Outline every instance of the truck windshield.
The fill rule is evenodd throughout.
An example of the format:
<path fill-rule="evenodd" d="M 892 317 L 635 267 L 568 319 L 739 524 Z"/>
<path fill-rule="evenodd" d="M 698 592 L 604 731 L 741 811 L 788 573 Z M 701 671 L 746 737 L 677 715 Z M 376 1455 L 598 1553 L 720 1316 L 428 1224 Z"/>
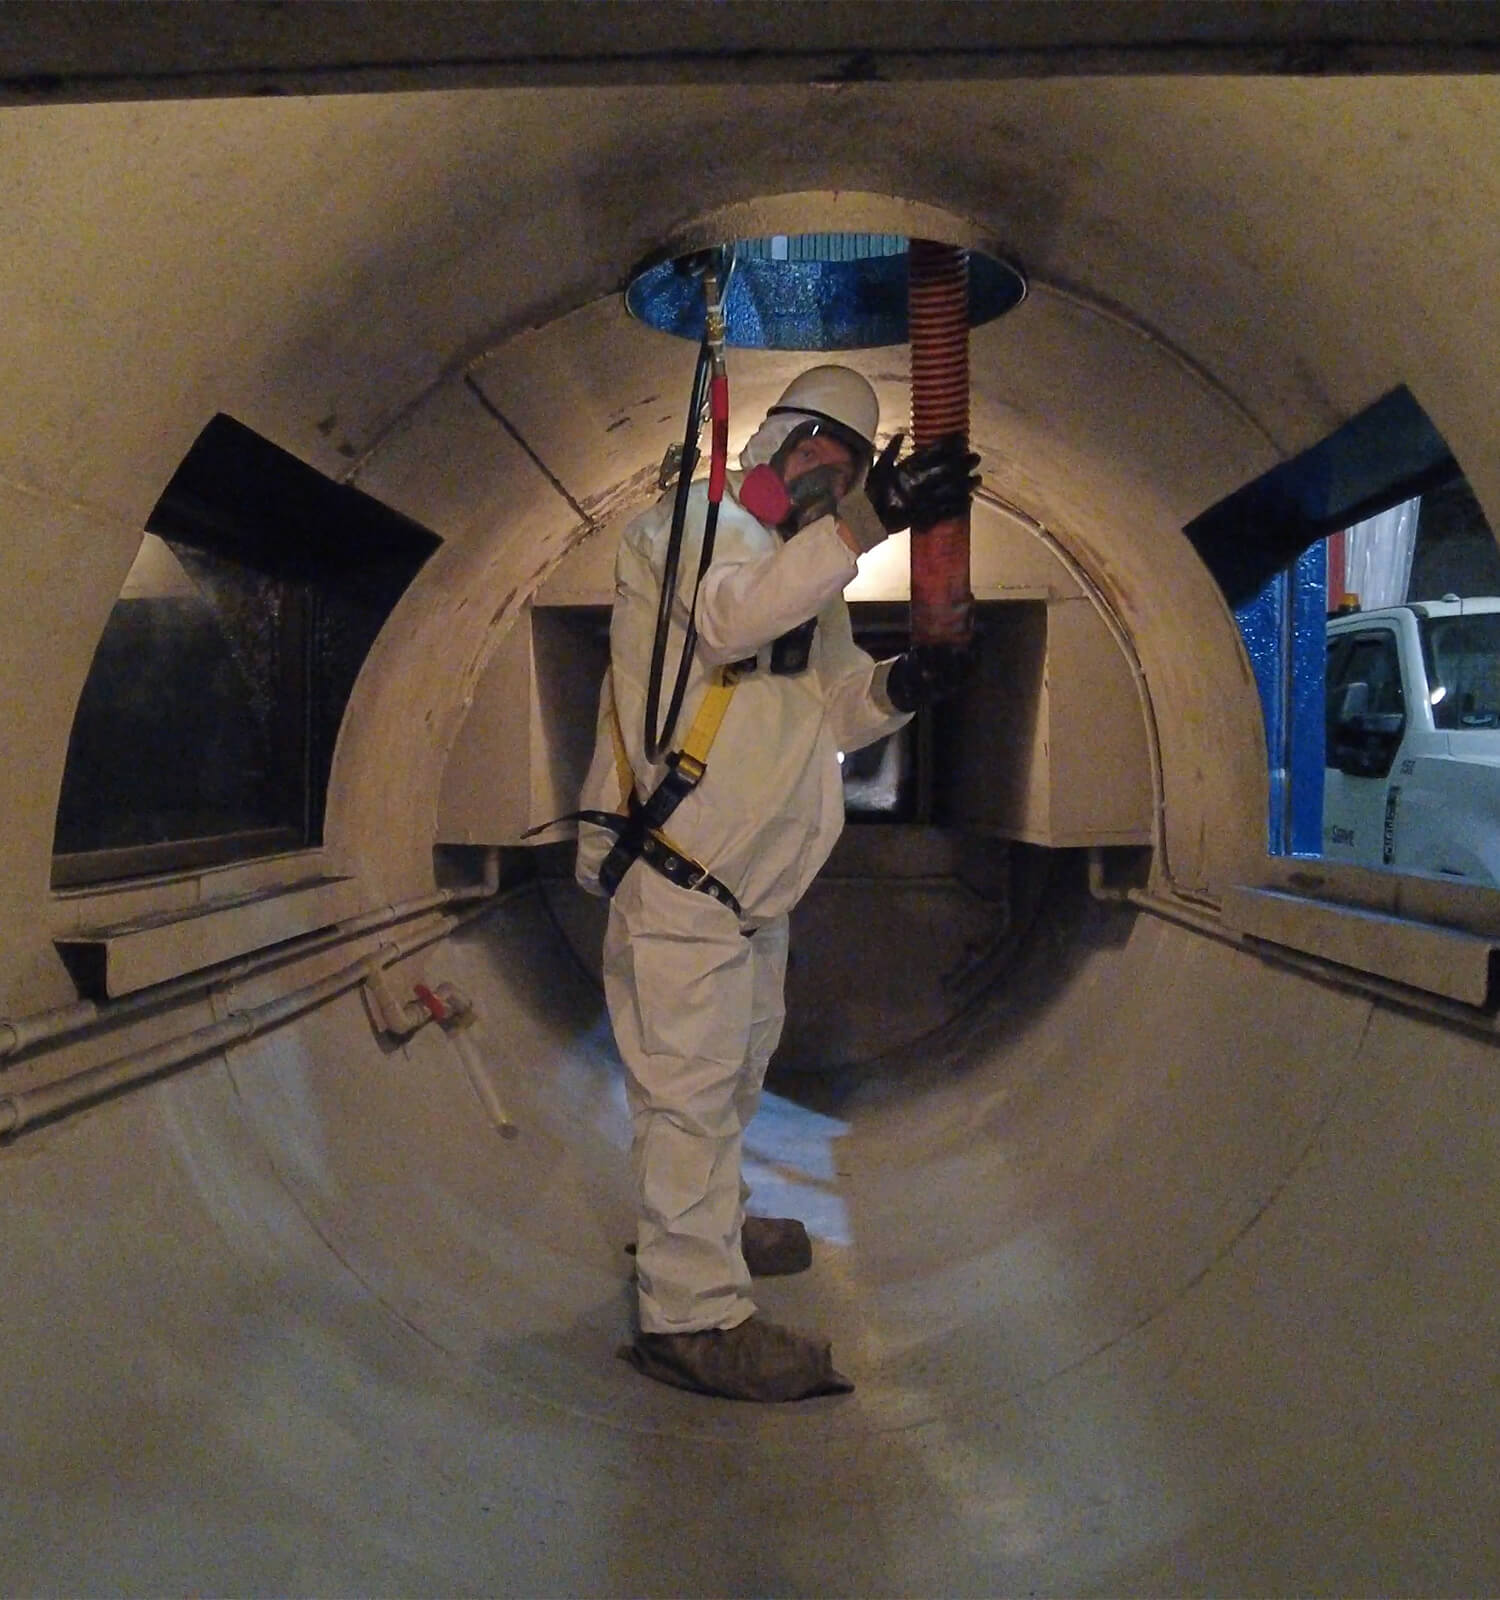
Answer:
<path fill-rule="evenodd" d="M 1492 729 L 1500 726 L 1500 611 L 1463 616 L 1419 619 L 1419 625 L 1435 726 L 1440 729 L 1459 730 Z"/>

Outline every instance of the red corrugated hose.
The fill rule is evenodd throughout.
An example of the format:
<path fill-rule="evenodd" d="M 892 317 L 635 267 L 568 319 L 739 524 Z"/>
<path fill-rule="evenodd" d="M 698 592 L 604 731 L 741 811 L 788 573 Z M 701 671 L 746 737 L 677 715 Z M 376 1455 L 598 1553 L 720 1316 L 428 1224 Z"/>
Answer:
<path fill-rule="evenodd" d="M 964 249 L 932 241 L 912 239 L 909 248 L 909 324 L 913 447 L 920 447 L 948 433 L 960 433 L 967 442 L 969 425 L 968 302 L 968 256 Z M 911 642 L 968 645 L 972 635 L 973 599 L 970 581 L 970 515 L 967 507 L 963 514 L 911 535 Z"/>

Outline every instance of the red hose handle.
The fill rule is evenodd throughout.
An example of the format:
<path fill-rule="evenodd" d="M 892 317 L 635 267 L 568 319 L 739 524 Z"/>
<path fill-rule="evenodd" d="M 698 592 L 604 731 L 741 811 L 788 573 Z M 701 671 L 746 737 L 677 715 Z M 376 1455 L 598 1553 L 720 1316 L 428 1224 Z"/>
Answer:
<path fill-rule="evenodd" d="M 708 494 L 710 502 L 717 503 L 722 500 L 727 468 L 729 410 L 729 391 L 727 374 L 713 376 L 710 383 L 711 455 Z"/>

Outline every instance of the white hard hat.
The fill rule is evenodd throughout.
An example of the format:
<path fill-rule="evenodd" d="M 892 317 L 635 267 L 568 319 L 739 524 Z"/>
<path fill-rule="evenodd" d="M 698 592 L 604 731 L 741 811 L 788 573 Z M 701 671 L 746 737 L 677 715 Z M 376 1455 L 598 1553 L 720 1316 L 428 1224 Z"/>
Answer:
<path fill-rule="evenodd" d="M 859 447 L 867 456 L 872 455 L 879 418 L 879 402 L 873 387 L 861 374 L 843 366 L 823 365 L 808 369 L 792 381 L 769 412 L 768 416 L 791 413 L 816 419 L 832 426 L 834 431 L 853 436 Z"/>

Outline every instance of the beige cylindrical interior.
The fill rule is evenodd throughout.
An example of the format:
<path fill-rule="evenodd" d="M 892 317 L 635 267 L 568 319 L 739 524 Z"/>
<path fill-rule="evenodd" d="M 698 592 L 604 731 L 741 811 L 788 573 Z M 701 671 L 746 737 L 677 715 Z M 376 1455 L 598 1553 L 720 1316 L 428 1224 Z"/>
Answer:
<path fill-rule="evenodd" d="M 555 877 L 522 891 L 394 969 L 401 982 L 456 983 L 477 1005 L 469 1030 L 379 1036 L 358 990 L 193 1067 L 20 1137 L 0 1150 L 7 1269 L 0 1579 L 14 1593 L 1481 1593 L 1500 1572 L 1495 1259 L 1500 1176 L 1495 1049 L 1483 1033 L 1330 985 L 1163 917 L 1091 898 L 1075 852 L 1033 880 L 1022 936 L 970 961 L 951 936 L 973 885 L 893 883 L 865 844 L 859 866 L 808 903 L 792 1030 L 837 1072 L 782 1075 L 749 1141 L 754 1181 L 813 1227 L 815 1270 L 763 1286 L 767 1314 L 828 1333 L 856 1394 L 784 1409 L 709 1402 L 646 1383 L 612 1355 L 629 1330 L 631 1217 L 623 1094 L 590 956 L 598 916 Z M 1267 773 L 1257 696 L 1231 614 L 1180 530 L 1198 512 L 1403 382 L 1436 422 L 1495 520 L 1499 92 L 1489 78 L 1060 80 L 940 86 L 570 89 L 12 109 L 0 113 L 8 357 L 0 451 L 4 575 L 0 1011 L 18 1018 L 74 997 L 52 942 L 61 932 L 211 898 L 213 874 L 96 896 L 48 889 L 52 828 L 74 704 L 153 502 L 206 419 L 220 410 L 424 522 L 445 541 L 392 614 L 361 675 L 338 741 L 320 869 L 354 879 L 368 908 L 430 892 L 456 772 L 482 735 L 522 765 L 548 733 L 546 705 L 490 701 L 491 671 L 547 586 L 596 584 L 621 514 L 644 502 L 685 400 L 692 350 L 629 321 L 616 291 L 633 262 L 683 236 L 857 228 L 998 241 L 1030 276 L 1028 300 L 972 337 L 973 439 L 986 461 L 974 556 L 993 587 L 1074 598 L 1109 628 L 1135 702 L 1111 761 L 1144 762 L 1151 884 L 1207 904 L 1264 860 Z M 276 999 L 293 973 L 280 969 L 0 1068 L 5 1092 Z M 745 352 L 732 362 L 736 447 L 800 358 Z M 903 351 L 856 355 L 895 426 L 905 411 Z M 503 1139 L 470 1074 L 475 1060 L 518 1131 Z"/>

